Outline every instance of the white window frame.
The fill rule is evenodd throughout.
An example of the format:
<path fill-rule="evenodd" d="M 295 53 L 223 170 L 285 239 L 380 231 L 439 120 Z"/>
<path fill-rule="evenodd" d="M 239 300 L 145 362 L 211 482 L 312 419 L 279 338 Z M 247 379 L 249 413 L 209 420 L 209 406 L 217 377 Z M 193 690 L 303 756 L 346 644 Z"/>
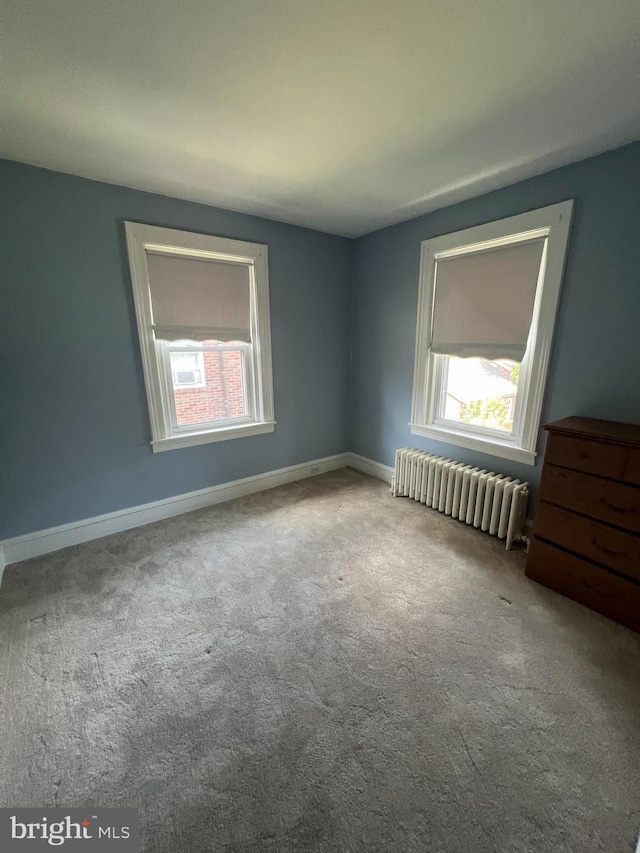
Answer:
<path fill-rule="evenodd" d="M 268 269 L 268 248 L 264 245 L 125 221 L 125 228 L 135 308 L 151 427 L 151 444 L 153 453 L 270 432 L 275 428 L 271 352 Z M 164 342 L 155 339 L 147 259 L 148 250 L 177 256 L 218 260 L 245 265 L 249 271 L 250 295 L 250 323 L 251 339 L 249 364 L 251 403 L 251 417 L 200 425 L 195 429 L 175 426 L 173 404 L 173 383 L 164 352 Z"/>
<path fill-rule="evenodd" d="M 411 420 L 409 426 L 413 434 L 530 465 L 535 464 L 541 414 L 573 207 L 573 199 L 497 221 L 423 241 L 421 245 L 420 274 Z M 436 262 L 440 260 L 540 239 L 545 241 L 529 336 L 520 371 L 515 407 L 514 427 L 511 435 L 495 430 L 445 420 L 439 416 L 438 407 L 444 388 L 448 356 L 430 353 L 435 289 Z"/>

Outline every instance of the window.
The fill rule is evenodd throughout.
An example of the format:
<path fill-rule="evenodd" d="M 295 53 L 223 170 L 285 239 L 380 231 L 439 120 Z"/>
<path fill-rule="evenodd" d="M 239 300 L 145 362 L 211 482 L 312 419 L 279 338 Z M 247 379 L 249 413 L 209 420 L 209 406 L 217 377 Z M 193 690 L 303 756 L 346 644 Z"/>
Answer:
<path fill-rule="evenodd" d="M 177 350 L 172 349 L 169 354 L 173 385 L 174 390 L 178 388 L 193 387 L 206 387 L 206 383 L 204 380 L 204 366 L 203 351 Z"/>
<path fill-rule="evenodd" d="M 274 431 L 270 341 L 267 246 L 127 222 L 125 223 L 135 305 L 150 416 L 153 452 Z"/>
<path fill-rule="evenodd" d="M 224 344 L 212 340 L 203 342 L 201 347 L 189 346 L 189 341 L 182 341 L 165 347 L 165 352 L 169 359 L 173 383 L 172 410 L 176 414 L 172 424 L 176 429 L 190 425 L 223 422 L 236 418 L 244 419 L 252 415 L 250 395 L 251 379 L 248 372 L 249 352 L 246 344 Z"/>
<path fill-rule="evenodd" d="M 411 430 L 414 434 L 525 463 L 534 465 L 542 404 L 569 231 L 573 202 L 568 201 L 463 231 L 427 240 L 422 243 Z"/>

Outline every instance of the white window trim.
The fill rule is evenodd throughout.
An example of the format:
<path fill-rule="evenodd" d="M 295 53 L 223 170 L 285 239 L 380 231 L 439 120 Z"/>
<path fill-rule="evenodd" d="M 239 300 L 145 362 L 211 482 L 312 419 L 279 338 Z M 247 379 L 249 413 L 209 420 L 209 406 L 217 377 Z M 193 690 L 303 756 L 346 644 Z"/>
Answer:
<path fill-rule="evenodd" d="M 125 222 L 125 227 L 132 284 L 152 435 L 151 445 L 154 453 L 191 446 L 272 432 L 275 426 L 271 353 L 268 268 L 268 248 L 264 245 L 130 222 Z M 251 316 L 250 320 L 253 382 L 251 387 L 253 416 L 249 422 L 236 422 L 175 434 L 172 427 L 171 396 L 163 363 L 162 343 L 155 340 L 147 263 L 147 249 L 192 257 L 217 259 L 249 266 Z"/>
<path fill-rule="evenodd" d="M 423 241 L 421 245 L 420 276 L 411 421 L 409 425 L 413 434 L 530 465 L 535 464 L 541 414 L 574 200 L 563 202 L 508 218 Z M 517 406 L 513 434 L 503 437 L 488 429 L 485 434 L 448 421 L 438 420 L 436 406 L 446 357 L 430 353 L 436 260 L 521 242 L 545 237 L 545 247 L 527 348 L 521 365 L 517 399 L 523 403 Z"/>

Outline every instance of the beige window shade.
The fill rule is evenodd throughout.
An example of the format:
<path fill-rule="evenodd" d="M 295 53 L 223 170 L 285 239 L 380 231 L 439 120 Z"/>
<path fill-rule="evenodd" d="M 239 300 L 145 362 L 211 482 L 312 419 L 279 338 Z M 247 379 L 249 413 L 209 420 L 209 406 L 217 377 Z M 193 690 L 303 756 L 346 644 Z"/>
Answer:
<path fill-rule="evenodd" d="M 238 340 L 250 342 L 250 283 L 248 265 L 235 263 L 158 254 L 147 252 L 147 260 L 153 317 L 153 326 L 156 339 L 167 340 L 187 339 L 200 341 L 209 339 L 225 341 Z"/>
<path fill-rule="evenodd" d="M 436 266 L 431 352 L 440 354 L 491 359 L 503 358 L 521 361 L 524 355 L 530 328 L 544 244 L 543 240 L 437 261 Z"/>

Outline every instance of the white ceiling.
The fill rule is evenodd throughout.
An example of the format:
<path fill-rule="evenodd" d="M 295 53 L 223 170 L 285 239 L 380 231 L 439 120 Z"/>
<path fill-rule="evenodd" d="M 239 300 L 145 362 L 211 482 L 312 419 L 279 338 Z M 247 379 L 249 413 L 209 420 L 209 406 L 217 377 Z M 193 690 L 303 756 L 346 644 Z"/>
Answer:
<path fill-rule="evenodd" d="M 640 2 L 633 0 L 319 0 L 4 0 L 1 156 L 101 180 L 203 202 L 353 237 L 640 138 Z"/>

